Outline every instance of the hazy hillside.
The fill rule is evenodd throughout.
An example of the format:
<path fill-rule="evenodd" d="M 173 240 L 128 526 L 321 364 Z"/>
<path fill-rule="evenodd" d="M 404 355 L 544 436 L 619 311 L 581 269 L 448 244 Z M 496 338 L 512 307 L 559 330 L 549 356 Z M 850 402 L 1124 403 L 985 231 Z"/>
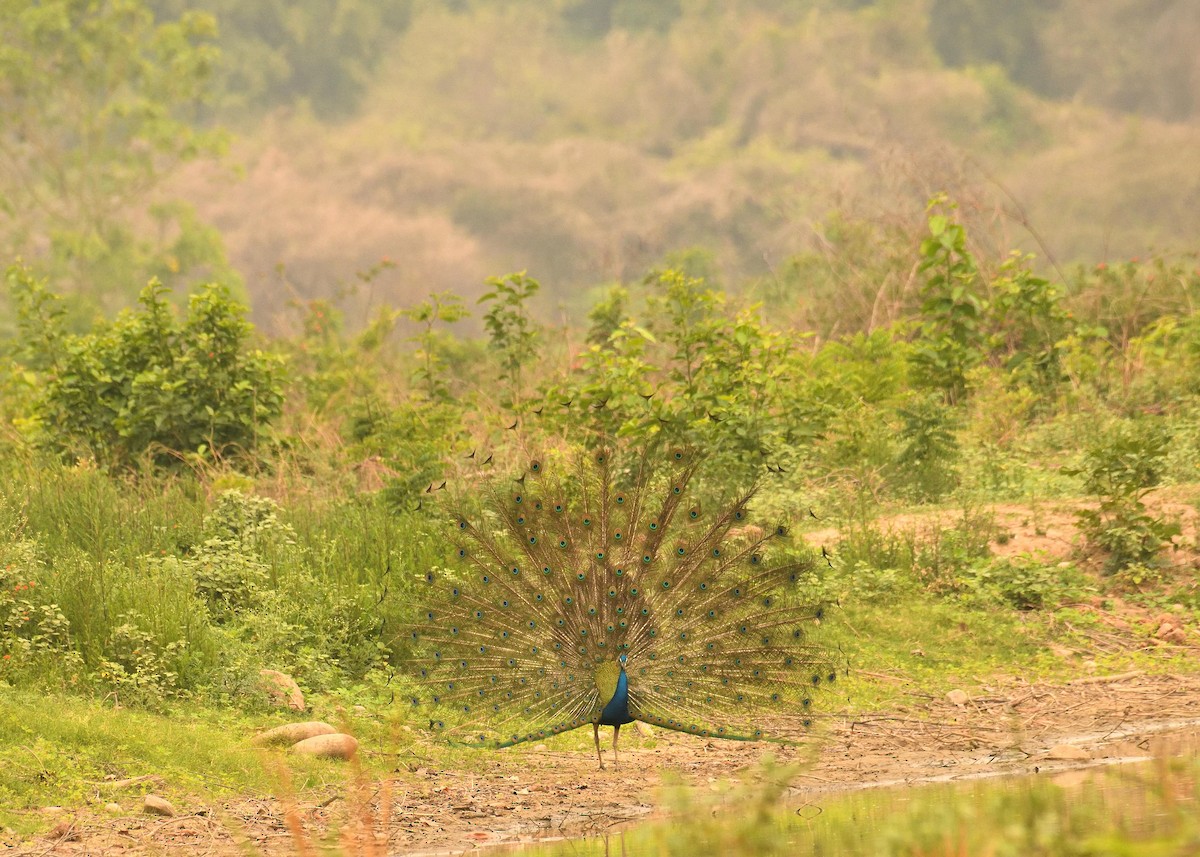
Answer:
<path fill-rule="evenodd" d="M 929 195 L 944 190 L 960 201 L 977 240 L 1024 247 L 1061 264 L 1193 249 L 1200 222 L 1200 8 L 1190 0 L 877 0 L 672 0 L 387 0 L 312 0 L 296 4 L 240 4 L 227 0 L 158 0 L 151 4 L 165 21 L 196 7 L 214 13 L 221 31 L 213 103 L 195 115 L 233 130 L 231 154 L 223 163 L 193 162 L 158 192 L 163 199 L 182 197 L 219 230 L 262 322 L 277 318 L 289 299 L 342 294 L 352 323 L 381 300 L 402 305 L 434 289 L 476 293 L 486 275 L 524 268 L 544 282 L 550 304 L 574 305 L 587 287 L 638 277 L 669 255 L 701 247 L 704 271 L 731 288 L 764 283 L 799 295 L 822 284 L 787 279 L 785 272 L 837 264 L 879 271 L 878 245 L 911 235 Z M 384 258 L 398 263 L 360 290 L 356 274 Z M 857 224 L 852 242 L 836 224 Z"/>

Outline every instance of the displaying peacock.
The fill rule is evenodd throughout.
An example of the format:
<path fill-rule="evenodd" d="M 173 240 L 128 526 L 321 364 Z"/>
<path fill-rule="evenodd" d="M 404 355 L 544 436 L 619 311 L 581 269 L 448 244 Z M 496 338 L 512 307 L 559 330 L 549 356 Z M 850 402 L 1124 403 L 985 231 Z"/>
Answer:
<path fill-rule="evenodd" d="M 416 670 L 427 692 L 411 703 L 458 711 L 455 718 L 469 724 L 466 741 L 504 747 L 592 724 L 600 768 L 604 767 L 597 727 L 612 725 L 615 763 L 621 726 L 636 720 L 699 736 L 746 740 L 786 740 L 810 724 L 813 692 L 837 677 L 835 658 L 808 639 L 822 610 L 799 598 L 811 561 L 774 564 L 764 561 L 763 549 L 783 528 L 765 530 L 748 522 L 749 489 L 708 515 L 688 491 L 700 460 L 686 452 L 645 453 L 617 465 L 607 447 L 568 462 L 554 478 L 537 459 L 514 482 L 479 488 L 489 494 L 477 519 L 455 518 L 457 569 L 425 575 L 432 592 L 410 634 Z"/>

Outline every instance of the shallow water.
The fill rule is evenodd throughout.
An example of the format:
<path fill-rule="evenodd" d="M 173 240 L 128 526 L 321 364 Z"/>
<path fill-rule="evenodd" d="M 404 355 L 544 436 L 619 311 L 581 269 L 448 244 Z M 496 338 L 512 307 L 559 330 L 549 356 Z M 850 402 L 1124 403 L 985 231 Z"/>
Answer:
<path fill-rule="evenodd" d="M 1147 855 L 1200 854 L 1200 730 L 1192 729 L 1156 735 L 1143 741 L 1146 757 L 1040 767 L 1037 773 L 962 781 L 897 784 L 846 791 L 821 793 L 764 786 L 706 794 L 681 790 L 667 799 L 673 817 L 609 835 L 522 850 L 520 854 L 622 857 L 802 855 L 845 857 L 856 855 L 939 855 L 943 857 L 1114 854 Z M 781 775 L 762 772 L 764 781 Z"/>

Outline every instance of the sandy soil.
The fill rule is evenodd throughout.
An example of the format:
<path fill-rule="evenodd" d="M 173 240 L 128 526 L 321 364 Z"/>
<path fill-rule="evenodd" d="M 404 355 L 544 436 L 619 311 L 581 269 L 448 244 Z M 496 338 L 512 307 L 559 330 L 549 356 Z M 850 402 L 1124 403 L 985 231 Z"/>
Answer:
<path fill-rule="evenodd" d="M 593 753 L 526 750 L 496 752 L 477 773 L 425 768 L 420 758 L 401 758 L 394 775 L 384 781 L 352 782 L 318 801 L 294 805 L 275 799 L 237 800 L 168 818 L 139 815 L 105 818 L 83 813 L 64 823 L 59 837 L 12 843 L 0 853 L 28 855 L 275 854 L 316 853 L 316 844 L 341 838 L 349 853 L 384 855 L 457 854 L 480 847 L 601 833 L 660 814 L 659 793 L 665 772 L 702 787 L 724 781 L 749 782 L 757 775 L 755 766 L 768 752 L 781 761 L 811 761 L 792 786 L 793 798 L 802 803 L 841 790 L 1018 773 L 1055 773 L 1164 753 L 1196 752 L 1200 747 L 1200 675 L 1095 675 L 1064 685 L 1031 684 L 1010 678 L 982 687 L 969 699 L 925 698 L 888 713 L 830 717 L 820 738 L 807 747 L 791 748 L 703 740 L 667 733 L 622 751 L 621 768 L 598 770 Z M 1200 651 L 1184 652 L 1183 665 L 1200 666 Z"/>

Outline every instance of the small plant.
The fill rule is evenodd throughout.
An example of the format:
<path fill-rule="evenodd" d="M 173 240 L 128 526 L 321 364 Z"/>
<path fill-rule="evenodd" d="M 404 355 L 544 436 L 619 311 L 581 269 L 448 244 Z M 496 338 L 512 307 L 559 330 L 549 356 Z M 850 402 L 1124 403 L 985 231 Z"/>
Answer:
<path fill-rule="evenodd" d="M 933 525 L 923 530 L 914 530 L 909 536 L 913 560 L 913 569 L 916 577 L 932 594 L 952 594 L 963 590 L 963 571 L 990 557 L 990 541 L 996 530 L 994 518 L 988 511 L 963 509 L 961 518 L 951 526 Z"/>
<path fill-rule="evenodd" d="M 1171 438 L 1158 424 L 1123 424 L 1107 438 L 1094 445 L 1086 452 L 1081 467 L 1063 469 L 1065 474 L 1082 478 L 1086 492 L 1098 498 L 1098 507 L 1077 511 L 1080 529 L 1090 544 L 1106 554 L 1104 570 L 1111 574 L 1136 565 L 1155 565 L 1159 560 L 1161 553 L 1181 532 L 1179 522 L 1150 514 L 1143 501 L 1147 493 L 1160 481 Z"/>
<path fill-rule="evenodd" d="M 478 303 L 491 305 L 482 317 L 492 345 L 498 353 L 501 377 L 509 386 L 509 406 L 516 406 L 524 391 L 523 372 L 534 360 L 540 333 L 538 325 L 529 316 L 528 304 L 541 288 L 540 283 L 522 271 L 501 277 L 491 277 L 486 280 L 489 290 L 478 299 Z"/>
<path fill-rule="evenodd" d="M 958 480 L 953 464 L 959 449 L 953 430 L 953 416 L 938 396 L 917 399 L 909 405 L 898 410 L 902 423 L 900 438 L 903 445 L 896 460 L 901 485 L 916 499 L 923 501 L 936 501 L 954 489 Z"/>
<path fill-rule="evenodd" d="M 964 588 L 983 601 L 996 601 L 1019 610 L 1036 610 L 1053 608 L 1064 603 L 1079 600 L 1087 589 L 1087 578 L 1071 563 L 1048 564 L 1027 554 L 1019 554 L 1010 557 L 993 559 L 988 562 L 968 568 L 963 576 Z"/>
<path fill-rule="evenodd" d="M 121 616 L 105 646 L 106 655 L 100 662 L 94 677 L 113 694 L 117 702 L 152 707 L 161 705 L 166 699 L 180 695 L 179 677 L 175 664 L 186 645 L 183 640 L 160 644 L 153 635 L 140 626 L 146 620 L 135 610 Z"/>
<path fill-rule="evenodd" d="M 421 326 L 420 332 L 409 339 L 418 346 L 413 356 L 416 363 L 411 375 L 413 383 L 422 390 L 429 401 L 447 401 L 450 397 L 443 353 L 447 347 L 447 335 L 435 327 L 436 323 L 453 324 L 469 316 L 469 311 L 463 306 L 461 297 L 449 290 L 432 294 L 429 298 L 401 311 L 402 315 Z"/>
<path fill-rule="evenodd" d="M 920 336 L 914 347 L 913 361 L 918 377 L 931 387 L 941 390 L 947 402 L 953 404 L 963 400 L 967 392 L 967 377 L 970 370 L 982 361 L 985 342 L 984 315 L 987 305 L 976 260 L 968 248 L 966 228 L 941 212 L 929 215 L 928 224 L 929 235 L 921 242 L 919 271 L 927 275 L 922 290 Z M 944 195 L 930 200 L 930 212 L 947 204 Z"/>

